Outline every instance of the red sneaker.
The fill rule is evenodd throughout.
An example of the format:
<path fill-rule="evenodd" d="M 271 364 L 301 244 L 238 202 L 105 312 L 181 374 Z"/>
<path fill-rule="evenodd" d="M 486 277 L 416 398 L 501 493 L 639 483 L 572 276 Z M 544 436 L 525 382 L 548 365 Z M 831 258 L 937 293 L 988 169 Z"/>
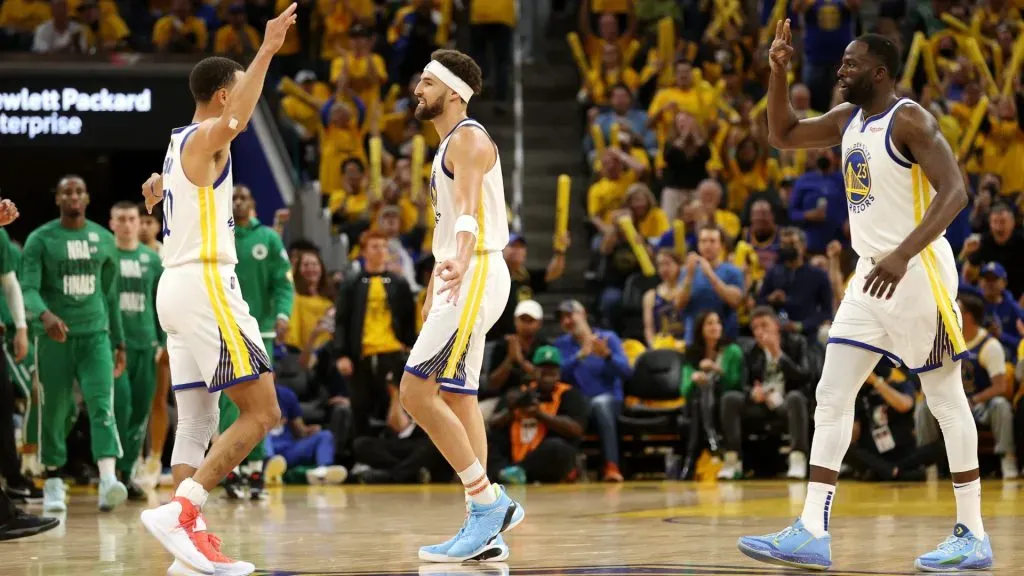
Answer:
<path fill-rule="evenodd" d="M 209 532 L 202 525 L 202 529 L 198 528 L 193 532 L 192 537 L 196 547 L 214 566 L 216 576 L 246 576 L 255 572 L 255 566 L 247 562 L 232 559 L 221 552 L 221 542 L 220 538 Z"/>
<path fill-rule="evenodd" d="M 142 522 L 146 528 L 179 563 L 201 574 L 213 575 L 215 571 L 214 565 L 196 546 L 194 534 L 197 529 L 205 530 L 205 524 L 197 507 L 186 498 L 174 497 L 169 503 L 154 509 L 144 511 L 141 515 Z"/>

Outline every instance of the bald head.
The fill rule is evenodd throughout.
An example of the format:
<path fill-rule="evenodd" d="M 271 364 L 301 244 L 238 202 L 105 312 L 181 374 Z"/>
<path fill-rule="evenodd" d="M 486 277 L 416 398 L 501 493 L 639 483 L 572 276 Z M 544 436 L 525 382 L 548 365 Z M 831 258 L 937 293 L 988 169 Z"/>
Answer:
<path fill-rule="evenodd" d="M 705 179 L 697 186 L 697 195 L 704 207 L 709 210 L 715 210 L 720 209 L 723 192 L 721 185 L 716 180 L 710 179 Z"/>

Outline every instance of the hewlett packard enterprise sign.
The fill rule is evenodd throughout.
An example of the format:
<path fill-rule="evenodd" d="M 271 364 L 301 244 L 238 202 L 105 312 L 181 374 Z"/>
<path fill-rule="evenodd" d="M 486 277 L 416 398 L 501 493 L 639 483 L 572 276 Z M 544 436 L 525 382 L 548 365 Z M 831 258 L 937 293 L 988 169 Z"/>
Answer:
<path fill-rule="evenodd" d="M 133 76 L 119 75 L 107 78 L 91 77 L 50 76 L 37 74 L 26 77 L 0 76 L 0 146 L 45 147 L 76 147 L 118 149 L 157 149 L 166 147 L 171 128 L 189 123 L 194 112 L 186 78 Z"/>

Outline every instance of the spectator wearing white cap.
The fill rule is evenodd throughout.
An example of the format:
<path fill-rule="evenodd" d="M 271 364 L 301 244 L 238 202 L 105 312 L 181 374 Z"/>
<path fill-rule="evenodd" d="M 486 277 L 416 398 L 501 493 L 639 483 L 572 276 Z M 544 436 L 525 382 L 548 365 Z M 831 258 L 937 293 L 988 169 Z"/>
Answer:
<path fill-rule="evenodd" d="M 514 333 L 506 335 L 496 343 L 490 359 L 487 389 L 481 391 L 481 397 L 500 396 L 510 389 L 517 389 L 531 379 L 535 368 L 530 361 L 538 348 L 550 343 L 539 335 L 543 322 L 543 308 L 537 301 L 530 299 L 518 302 L 514 310 Z"/>
<path fill-rule="evenodd" d="M 519 302 L 534 299 L 535 294 L 546 292 L 549 284 L 562 277 L 565 270 L 565 252 L 570 246 L 570 238 L 567 234 L 555 245 L 559 247 L 554 252 L 546 268 L 531 268 L 527 266 L 527 240 L 519 234 L 512 234 L 503 253 L 512 280 L 509 301 L 502 315 L 489 332 L 487 337 L 488 341 L 496 341 L 515 332 L 514 318 L 519 314 L 513 314 Z"/>

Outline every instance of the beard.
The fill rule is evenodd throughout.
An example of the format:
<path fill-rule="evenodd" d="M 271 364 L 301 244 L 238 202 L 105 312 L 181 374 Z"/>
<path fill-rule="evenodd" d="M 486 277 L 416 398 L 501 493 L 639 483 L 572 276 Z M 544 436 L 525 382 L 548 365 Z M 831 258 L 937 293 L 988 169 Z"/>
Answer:
<path fill-rule="evenodd" d="M 842 90 L 843 96 L 845 101 L 858 106 L 862 105 L 867 102 L 871 98 L 873 91 L 869 78 L 860 78 L 846 84 L 846 88 Z"/>
<path fill-rule="evenodd" d="M 435 102 L 431 103 L 425 101 L 418 104 L 414 112 L 414 117 L 420 121 L 429 121 L 440 116 L 444 111 L 444 102 L 443 98 L 439 98 Z"/>

